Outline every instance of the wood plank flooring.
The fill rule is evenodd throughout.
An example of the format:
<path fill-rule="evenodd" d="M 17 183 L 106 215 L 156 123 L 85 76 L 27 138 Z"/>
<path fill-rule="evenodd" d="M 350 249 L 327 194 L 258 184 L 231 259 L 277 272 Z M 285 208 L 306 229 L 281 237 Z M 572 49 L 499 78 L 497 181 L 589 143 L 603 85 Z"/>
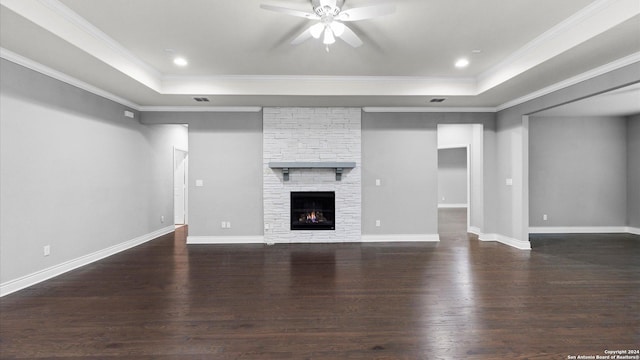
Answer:
<path fill-rule="evenodd" d="M 497 243 L 480 241 L 465 232 L 466 214 L 460 209 L 442 209 L 440 219 L 441 243 L 352 244 L 312 245 L 185 245 L 185 229 L 0 299 L 0 357 L 4 359 L 20 358 L 145 359 L 567 359 L 569 355 L 603 355 L 605 350 L 640 348 L 640 237 L 625 235 L 538 236 L 532 239 L 533 251 L 522 251 Z"/>

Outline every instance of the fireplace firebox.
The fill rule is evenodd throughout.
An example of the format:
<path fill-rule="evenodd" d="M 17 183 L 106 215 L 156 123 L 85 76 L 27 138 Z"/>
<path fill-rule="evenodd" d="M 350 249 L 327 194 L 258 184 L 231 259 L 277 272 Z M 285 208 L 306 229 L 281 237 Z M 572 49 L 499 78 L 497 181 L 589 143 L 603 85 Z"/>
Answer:
<path fill-rule="evenodd" d="M 291 230 L 335 230 L 335 192 L 291 192 Z"/>

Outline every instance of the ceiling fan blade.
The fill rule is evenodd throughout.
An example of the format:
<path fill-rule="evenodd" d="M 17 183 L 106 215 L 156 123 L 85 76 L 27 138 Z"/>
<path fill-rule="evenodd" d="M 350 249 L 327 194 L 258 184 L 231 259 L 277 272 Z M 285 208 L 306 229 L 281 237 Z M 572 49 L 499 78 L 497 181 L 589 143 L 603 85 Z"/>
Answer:
<path fill-rule="evenodd" d="M 312 34 L 312 28 L 315 26 L 311 26 L 304 31 L 300 34 L 294 39 L 292 40 L 291 45 L 298 45 L 312 37 L 314 37 Z"/>
<path fill-rule="evenodd" d="M 344 25 L 344 29 L 342 33 L 339 37 L 344 41 L 350 45 L 355 48 L 359 47 L 364 44 L 363 43 L 361 39 L 348 27 Z"/>
<path fill-rule="evenodd" d="M 385 4 L 383 5 L 370 6 L 364 7 L 354 8 L 342 11 L 338 14 L 338 20 L 343 21 L 356 21 L 368 19 L 376 17 L 388 15 L 394 13 L 396 9 L 394 4 Z"/>
<path fill-rule="evenodd" d="M 289 15 L 310 19 L 317 20 L 321 18 L 314 13 L 306 12 L 294 9 L 277 6 L 266 4 L 260 4 L 260 8 L 271 11 L 282 13 Z"/>

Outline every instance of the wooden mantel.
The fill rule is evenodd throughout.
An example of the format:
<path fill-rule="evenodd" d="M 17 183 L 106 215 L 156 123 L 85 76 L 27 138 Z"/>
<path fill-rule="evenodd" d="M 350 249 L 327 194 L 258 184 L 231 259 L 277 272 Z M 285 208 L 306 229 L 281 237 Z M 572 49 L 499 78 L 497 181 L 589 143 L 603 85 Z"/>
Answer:
<path fill-rule="evenodd" d="M 336 181 L 341 181 L 342 175 L 344 169 L 352 169 L 356 167 L 356 162 L 269 162 L 269 167 L 273 169 L 282 169 L 283 177 L 284 182 L 289 180 L 289 169 L 299 169 L 322 168 L 328 168 L 335 169 L 336 177 Z"/>

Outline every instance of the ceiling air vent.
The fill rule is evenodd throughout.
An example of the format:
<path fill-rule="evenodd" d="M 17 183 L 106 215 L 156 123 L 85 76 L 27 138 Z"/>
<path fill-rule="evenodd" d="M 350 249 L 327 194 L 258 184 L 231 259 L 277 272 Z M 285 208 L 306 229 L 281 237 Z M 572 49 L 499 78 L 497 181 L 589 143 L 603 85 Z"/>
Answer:
<path fill-rule="evenodd" d="M 445 98 L 433 98 L 429 101 L 432 103 L 441 103 L 445 101 L 447 99 Z"/>
<path fill-rule="evenodd" d="M 193 97 L 193 99 L 197 102 L 209 102 L 210 100 L 206 97 Z"/>

